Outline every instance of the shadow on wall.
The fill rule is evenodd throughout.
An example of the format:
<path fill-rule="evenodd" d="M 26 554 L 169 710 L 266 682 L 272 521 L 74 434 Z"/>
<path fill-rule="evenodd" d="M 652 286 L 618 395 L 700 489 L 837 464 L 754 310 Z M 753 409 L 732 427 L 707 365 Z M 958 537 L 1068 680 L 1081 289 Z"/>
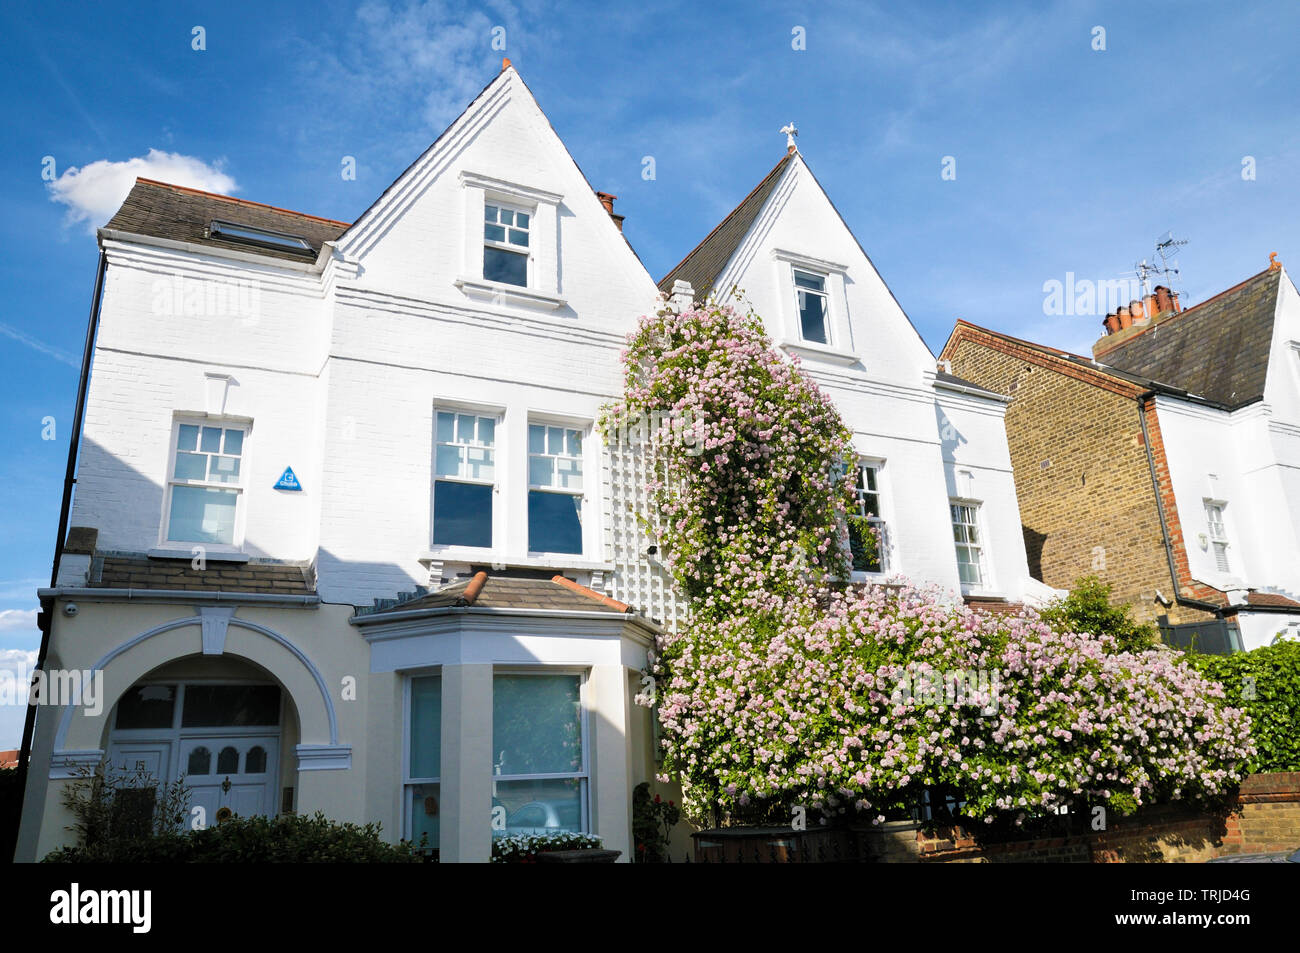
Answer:
<path fill-rule="evenodd" d="M 953 460 L 956 449 L 969 442 L 960 432 L 945 413 L 940 403 L 936 400 L 934 404 L 937 430 L 940 438 L 942 456 L 946 460 Z"/>
<path fill-rule="evenodd" d="M 69 524 L 99 529 L 99 551 L 143 554 L 157 546 L 167 527 L 168 492 L 163 473 L 150 476 L 95 441 L 86 438 L 82 444 L 77 473 L 78 482 Z M 249 480 L 244 481 L 244 536 L 242 551 L 252 558 L 316 564 L 317 589 L 324 601 L 369 606 L 375 598 L 395 598 L 397 594 L 427 583 L 428 574 L 412 552 L 410 564 L 344 558 L 324 549 L 288 552 L 282 547 L 269 548 L 269 533 L 258 528 L 266 525 L 268 498 L 263 494 L 249 494 Z M 283 505 L 297 508 L 290 518 L 276 518 L 273 530 L 300 540 L 316 537 L 315 527 L 294 522 L 312 520 L 314 511 L 310 494 L 319 491 L 309 486 L 305 491 L 284 494 Z M 274 477 L 256 471 L 250 479 L 274 482 Z M 171 430 L 160 430 L 160 439 L 171 439 Z"/>
<path fill-rule="evenodd" d="M 1042 555 L 1047 535 L 1039 532 L 1026 525 L 1022 526 L 1029 571 L 1032 577 L 1040 582 L 1045 582 L 1042 570 Z"/>

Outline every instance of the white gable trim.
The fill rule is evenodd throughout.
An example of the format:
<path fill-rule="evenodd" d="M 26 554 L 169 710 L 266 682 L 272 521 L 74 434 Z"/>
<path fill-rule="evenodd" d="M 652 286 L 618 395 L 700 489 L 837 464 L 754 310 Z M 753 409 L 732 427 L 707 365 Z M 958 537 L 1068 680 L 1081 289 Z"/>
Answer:
<path fill-rule="evenodd" d="M 337 241 L 338 250 L 350 260 L 364 255 L 385 232 L 394 219 L 433 181 L 441 174 L 457 152 L 509 102 L 512 80 L 516 76 L 512 68 L 501 73 L 467 109 L 448 128 L 376 201 Z"/>

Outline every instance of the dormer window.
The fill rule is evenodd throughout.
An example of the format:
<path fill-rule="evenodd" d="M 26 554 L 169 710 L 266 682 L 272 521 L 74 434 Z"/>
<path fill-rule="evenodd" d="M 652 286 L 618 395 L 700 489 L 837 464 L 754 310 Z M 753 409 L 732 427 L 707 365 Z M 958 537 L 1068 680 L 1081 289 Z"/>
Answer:
<path fill-rule="evenodd" d="M 484 203 L 484 280 L 528 287 L 529 245 L 529 229 L 531 222 L 531 212 L 501 205 Z"/>
<path fill-rule="evenodd" d="M 803 340 L 821 344 L 829 344 L 828 316 L 829 310 L 827 305 L 826 276 L 795 268 L 793 272 L 800 326 L 800 332 Z"/>

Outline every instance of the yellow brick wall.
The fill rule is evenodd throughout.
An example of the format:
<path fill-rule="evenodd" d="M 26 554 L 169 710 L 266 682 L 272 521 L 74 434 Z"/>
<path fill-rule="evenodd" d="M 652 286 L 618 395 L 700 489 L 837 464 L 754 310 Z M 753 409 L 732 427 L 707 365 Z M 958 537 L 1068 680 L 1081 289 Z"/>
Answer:
<path fill-rule="evenodd" d="M 1167 561 L 1136 400 L 964 338 L 948 353 L 953 374 L 1013 398 L 1006 414 L 1006 426 L 1031 572 L 1050 586 L 1069 589 L 1080 576 L 1094 574 L 1111 585 L 1114 601 L 1132 603 L 1135 618 L 1149 622 L 1166 612 L 1171 622 L 1204 621 L 1209 614 L 1175 604 L 1166 610 L 1155 599 L 1155 589 L 1172 601 L 1175 592 Z"/>

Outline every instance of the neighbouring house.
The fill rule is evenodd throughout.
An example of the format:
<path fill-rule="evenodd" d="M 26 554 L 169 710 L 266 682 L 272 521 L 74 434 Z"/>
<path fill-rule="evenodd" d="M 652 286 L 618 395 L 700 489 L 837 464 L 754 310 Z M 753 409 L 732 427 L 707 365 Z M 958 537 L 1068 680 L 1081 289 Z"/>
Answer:
<path fill-rule="evenodd" d="M 941 355 L 959 375 L 1011 398 L 1005 418 L 1030 563 L 1035 576 L 1052 586 L 1067 587 L 1079 576 L 1094 574 L 1112 585 L 1114 598 L 1133 603 L 1140 618 L 1159 623 L 1166 642 L 1220 652 L 1254 648 L 1300 632 L 1300 299 L 1287 272 L 1274 260 L 1268 269 L 1193 307 L 1184 308 L 1165 286 L 1107 316 L 1091 359 L 958 321 Z"/>
<path fill-rule="evenodd" d="M 877 559 L 855 559 L 855 580 L 876 582 L 897 574 L 959 592 L 967 602 L 999 611 L 1043 602 L 1056 594 L 1030 576 L 1022 539 L 1016 528 L 1019 512 L 1003 421 L 1007 398 L 939 368 L 933 356 L 794 145 L 741 203 L 659 282 L 660 290 L 683 304 L 696 297 L 734 300 L 763 317 L 769 334 L 832 398 L 854 436 L 859 512 L 879 527 L 882 543 Z"/>
<path fill-rule="evenodd" d="M 630 858 L 632 788 L 656 774 L 652 713 L 634 702 L 652 639 L 684 610 L 637 514 L 644 505 L 643 459 L 594 429 L 602 407 L 621 394 L 620 352 L 638 317 L 656 308 L 660 293 L 627 242 L 611 195 L 594 191 L 509 63 L 463 114 L 352 224 L 142 179 L 99 235 L 102 291 L 90 316 L 93 341 L 73 502 L 56 560 L 55 585 L 40 591 L 47 671 L 98 673 L 102 703 L 39 705 L 16 858 L 35 861 L 70 838 L 63 789 L 103 760 L 167 783 L 183 776 L 204 816 L 322 811 L 339 821 L 380 822 L 387 837 L 428 838 L 443 861 L 486 861 L 495 833 L 580 829 Z M 835 396 L 857 437 L 860 505 L 888 540 L 878 560 L 859 559 L 859 580 L 904 575 L 1003 610 L 1051 595 L 1028 571 L 1003 421 L 1007 398 L 941 371 L 796 152 L 664 281 L 680 305 L 710 289 L 741 283 L 780 341 Z"/>

